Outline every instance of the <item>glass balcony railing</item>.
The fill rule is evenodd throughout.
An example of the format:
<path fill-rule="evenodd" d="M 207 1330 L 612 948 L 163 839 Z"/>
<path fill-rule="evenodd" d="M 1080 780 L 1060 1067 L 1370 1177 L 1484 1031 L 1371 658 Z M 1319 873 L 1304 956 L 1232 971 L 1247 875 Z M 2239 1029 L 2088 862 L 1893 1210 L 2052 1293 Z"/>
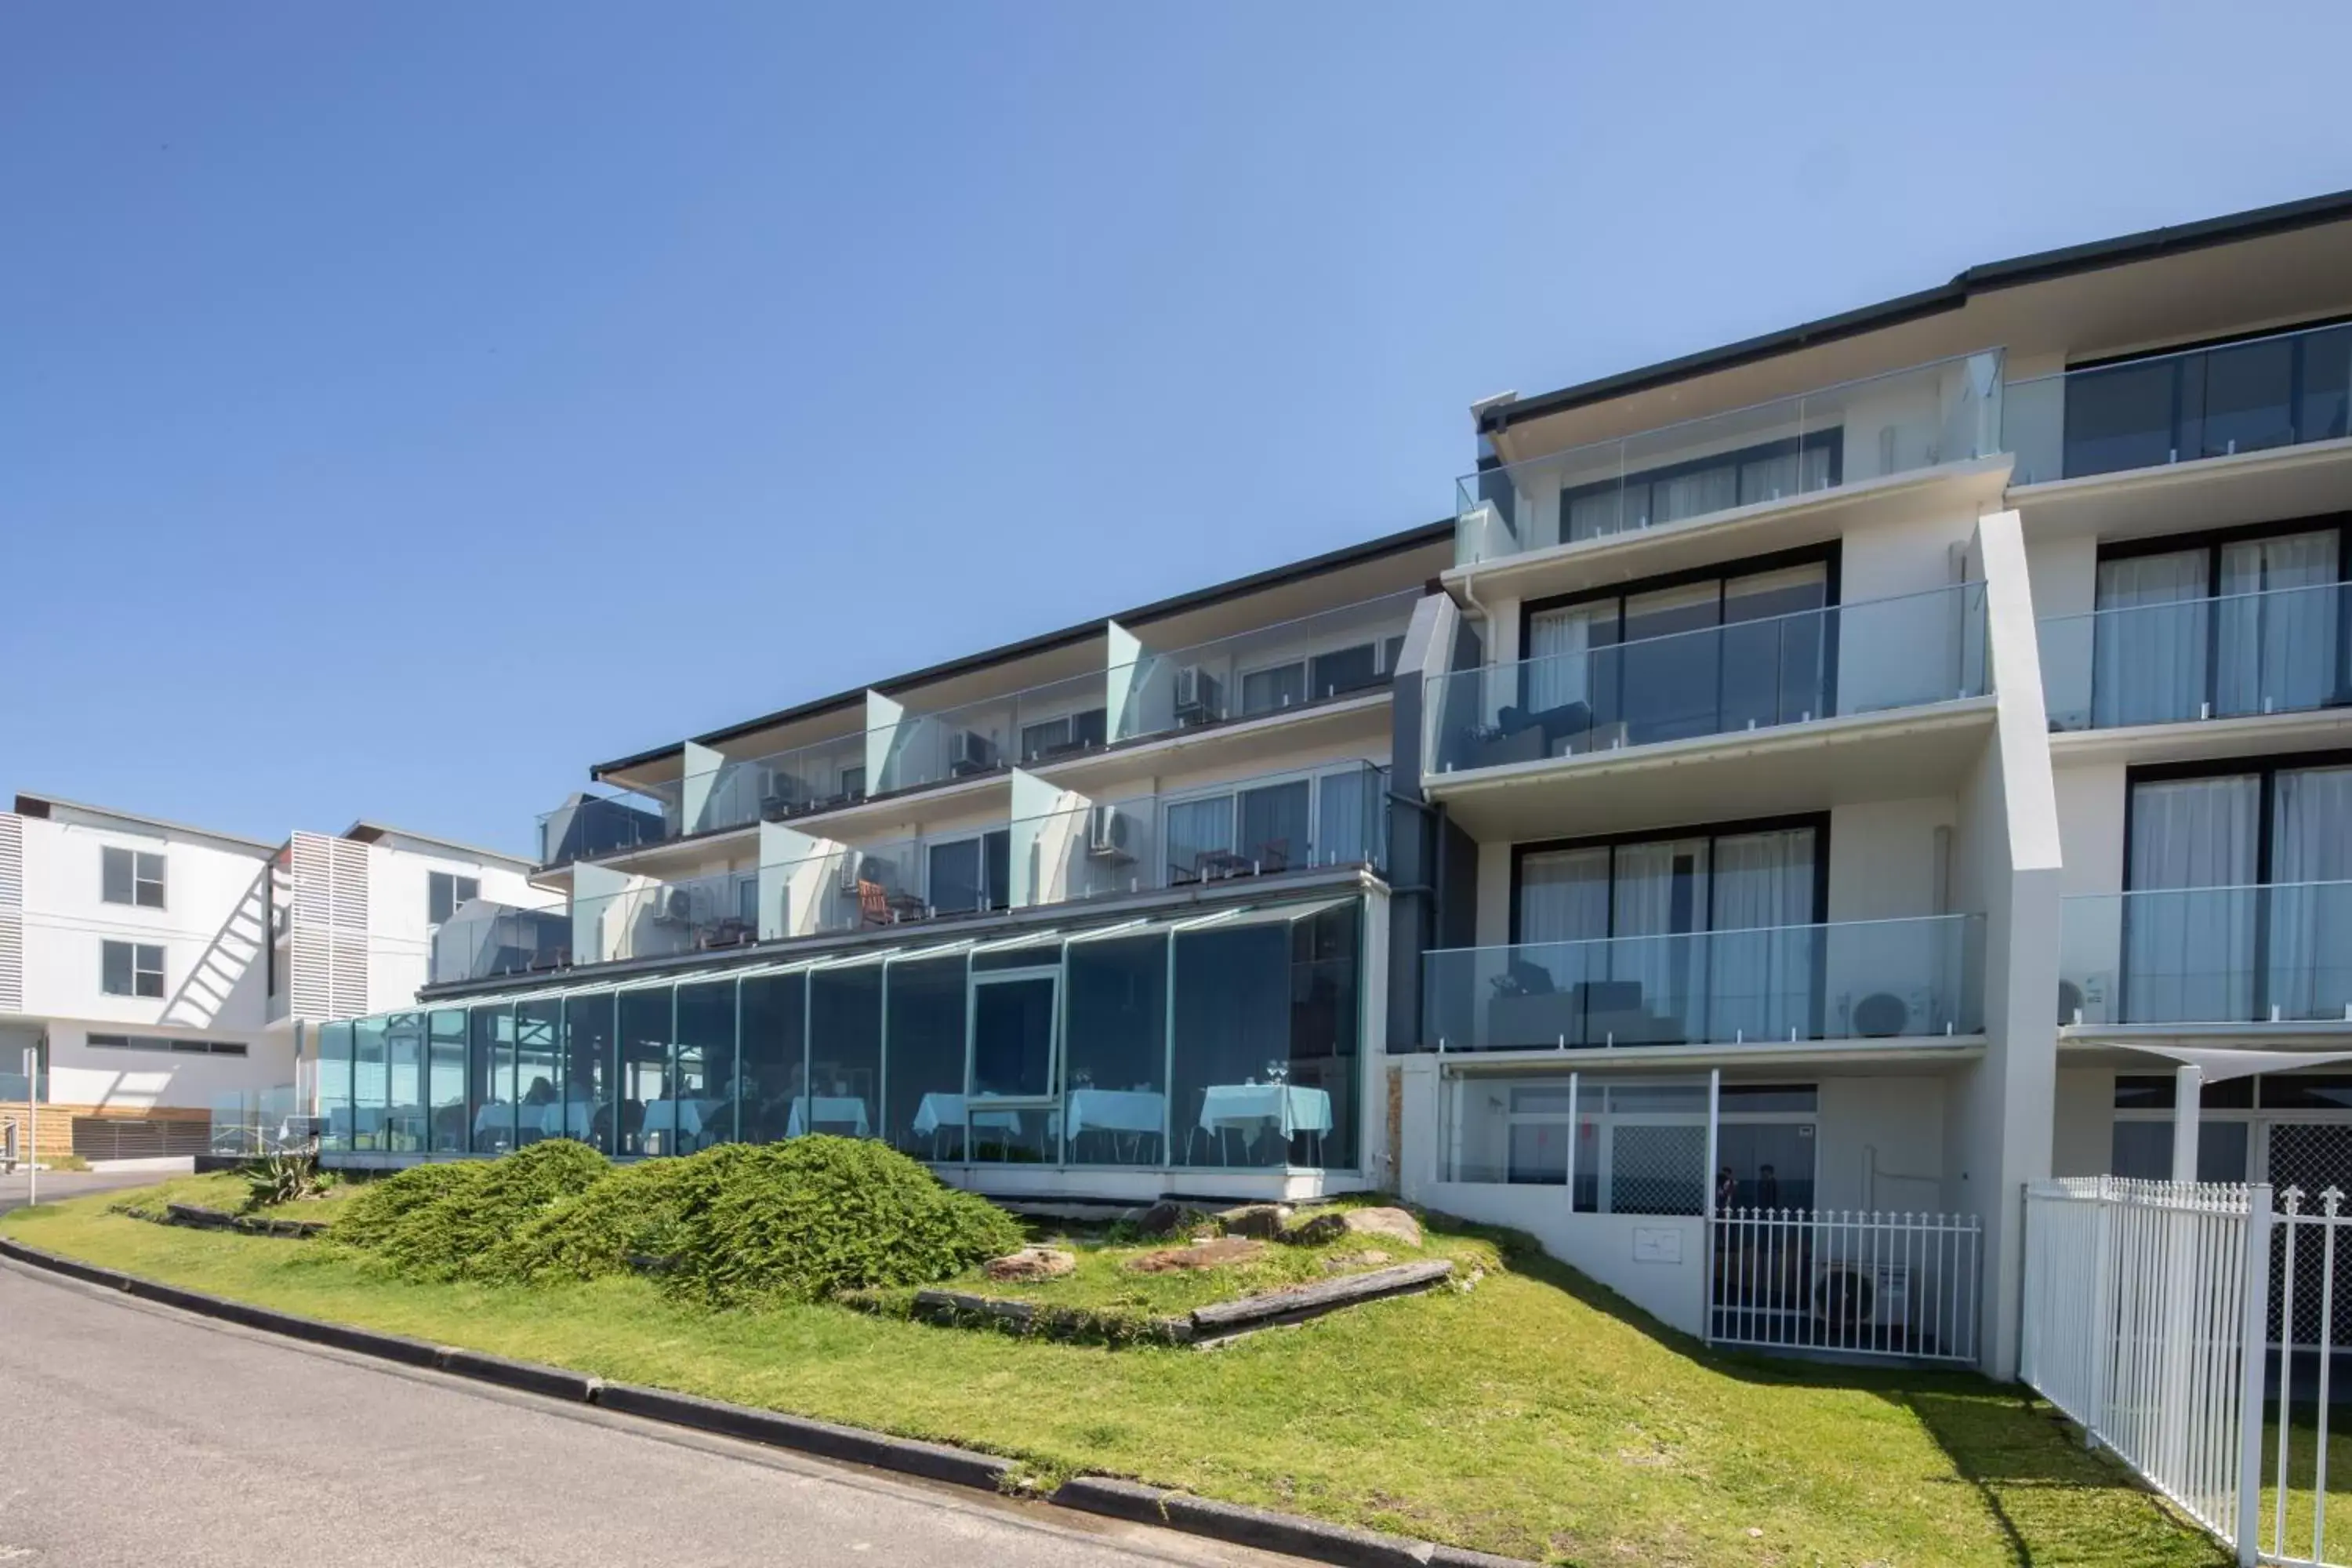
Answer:
<path fill-rule="evenodd" d="M 428 963 L 428 983 L 436 985 L 557 969 L 571 963 L 572 921 L 566 910 L 529 910 L 475 902 L 433 930 Z"/>
<path fill-rule="evenodd" d="M 1921 594 L 1783 615 L 1432 677 L 1428 680 L 1428 773 L 1439 773 L 1811 722 L 1816 720 L 1968 699 L 1988 692 L 1983 584 L 1970 582 Z"/>
<path fill-rule="evenodd" d="M 2053 730 L 2074 731 L 2310 710 L 2352 703 L 2352 584 L 2332 583 L 2234 595 L 2125 606 L 2043 620 L 2039 629 L 2045 700 Z"/>
<path fill-rule="evenodd" d="M 1106 677 L 1097 671 L 939 711 L 908 712 L 892 735 L 875 792 L 890 793 L 945 784 L 1015 765 L 1034 766 L 1100 748 L 1106 740 Z"/>
<path fill-rule="evenodd" d="M 864 731 L 750 758 L 727 758 L 714 768 L 694 772 L 685 779 L 678 832 L 686 834 L 717 831 L 766 820 L 776 821 L 855 804 L 866 797 L 867 738 Z"/>
<path fill-rule="evenodd" d="M 1423 955 L 1423 1045 L 1442 1050 L 1521 1049 L 1687 1044 L 1764 1044 L 1854 1038 L 1926 1038 L 1981 1031 L 1983 918 L 1976 915 L 1943 916 L 1444 950 Z"/>
<path fill-rule="evenodd" d="M 539 864 L 551 868 L 655 844 L 674 836 L 675 805 L 646 795 L 600 795 L 575 794 L 562 805 L 538 817 Z"/>
<path fill-rule="evenodd" d="M 573 900 L 572 927 L 583 935 L 572 955 L 574 963 L 604 963 L 734 947 L 756 941 L 759 925 L 757 874 L 744 871 L 644 886 L 616 893 Z"/>
<path fill-rule="evenodd" d="M 864 847 L 839 846 L 762 867 L 761 876 L 772 890 L 771 929 L 786 939 L 841 933 L 929 919 L 940 912 L 930 901 L 925 846 L 907 838 Z M 943 876 L 941 894 L 966 911 L 1003 905 L 1002 891 L 990 886 L 988 858 L 977 848 L 956 862 L 968 877 Z"/>
<path fill-rule="evenodd" d="M 2060 1024 L 2088 1026 L 2352 1022 L 2352 881 L 2319 881 L 2075 896 L 2065 900 L 2062 931 Z"/>
<path fill-rule="evenodd" d="M 1097 803 L 1012 824 L 1014 899 L 1025 906 L 1319 868 L 1385 865 L 1388 773 L 1360 761 L 1310 773 L 1245 780 L 1212 791 Z"/>
<path fill-rule="evenodd" d="M 2017 459 L 2011 483 L 2021 485 L 2151 467 L 2344 437 L 2352 400 L 2352 323 L 2291 331 L 2214 346 L 2149 355 L 2011 383 L 2002 390 L 2002 439 Z"/>
<path fill-rule="evenodd" d="M 1113 742 L 1127 742 L 1241 719 L 1256 718 L 1386 688 L 1393 675 L 1414 606 L 1423 595 L 1416 588 L 1213 640 L 1151 653 L 1109 670 Z"/>
<path fill-rule="evenodd" d="M 1456 563 L 1466 564 L 1698 518 L 1989 455 L 2000 449 L 2002 390 L 2000 352 L 1986 350 L 1472 473 L 1457 481 Z"/>

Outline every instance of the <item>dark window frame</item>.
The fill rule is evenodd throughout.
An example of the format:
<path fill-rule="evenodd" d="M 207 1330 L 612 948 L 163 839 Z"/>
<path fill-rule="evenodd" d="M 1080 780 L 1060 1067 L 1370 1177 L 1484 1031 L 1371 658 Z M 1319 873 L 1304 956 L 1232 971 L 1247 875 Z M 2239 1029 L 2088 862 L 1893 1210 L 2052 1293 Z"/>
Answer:
<path fill-rule="evenodd" d="M 1828 920 L 1831 812 L 1825 811 L 1623 831 L 1559 839 L 1523 841 L 1512 844 L 1509 888 L 1508 946 L 1522 945 L 1523 860 L 1529 855 L 1622 846 L 1704 837 L 1709 841 L 1709 888 L 1705 931 L 1714 930 L 1715 899 L 1712 844 L 1722 837 L 1811 827 L 1816 834 L 1812 924 L 1826 924 Z M 1611 940 L 1614 940 L 1614 860 L 1612 855 Z"/>
<path fill-rule="evenodd" d="M 2070 381 L 2078 374 L 2122 369 L 2171 359 L 2176 366 L 2171 379 L 2169 428 L 2175 461 L 2193 461 L 2221 455 L 2198 451 L 2181 458 L 2179 442 L 2183 431 L 2182 379 L 2178 367 L 2192 357 L 2274 340 L 2289 340 L 2294 354 L 2289 384 L 2290 422 L 2306 391 L 2305 353 L 2312 334 L 2352 324 L 2352 314 L 2340 314 L 2305 321 L 2178 342 L 2067 363 L 2063 374 Z M 2078 475 L 2064 456 L 2071 451 L 2070 431 L 2074 409 L 2071 387 L 2065 399 L 2065 420 L 2060 431 L 2060 449 L 2066 478 L 2137 471 L 2147 465 L 2114 468 L 2087 469 Z M 2274 450 L 2336 437 L 2305 436 L 2298 431 L 2284 447 L 2253 449 Z M 2347 430 L 2352 430 L 2352 409 L 2347 409 Z"/>
<path fill-rule="evenodd" d="M 1562 486 L 1557 498 L 1557 532 L 1561 544 L 1585 542 L 1568 537 L 1569 517 L 1573 500 L 1614 491 L 1622 495 L 1638 485 L 1653 491 L 1657 484 L 1693 474 L 1727 468 L 1736 471 L 1748 464 L 1790 455 L 1800 455 L 1811 448 L 1829 451 L 1828 481 L 1822 489 L 1833 490 L 1843 486 L 1844 426 L 1838 426 L 1761 443 L 1576 486 Z M 1596 540 L 1696 520 L 1676 518 L 1670 523 L 1656 522 L 1654 507 L 1644 510 L 1652 521 L 1635 526 L 1622 526 L 1612 533 L 1588 536 Z M 1727 510 L 1764 502 L 1736 500 Z M 1799 489 L 1798 495 L 1819 493 Z M 1717 515 L 1710 511 L 1695 517 Z"/>
<path fill-rule="evenodd" d="M 444 870 L 428 870 L 427 926 L 436 927 L 446 922 L 465 903 L 480 897 L 480 879 L 478 875 L 467 876 Z M 447 905 L 446 912 L 436 914 L 443 900 L 442 896 L 445 887 L 447 890 Z"/>
<path fill-rule="evenodd" d="M 2131 885 L 2137 785 L 2142 784 L 2251 775 L 2257 779 L 2255 887 L 2272 886 L 2277 773 L 2308 769 L 2352 766 L 2352 748 L 2137 765 L 2126 768 L 2121 852 L 2123 894 L 2138 891 Z M 2256 900 L 2252 961 L 2254 984 L 2252 1011 L 2259 1015 L 2266 1011 L 2270 943 L 2268 900 Z M 2128 1016 L 2131 900 L 2124 900 L 2116 974 L 2117 1004 Z"/>

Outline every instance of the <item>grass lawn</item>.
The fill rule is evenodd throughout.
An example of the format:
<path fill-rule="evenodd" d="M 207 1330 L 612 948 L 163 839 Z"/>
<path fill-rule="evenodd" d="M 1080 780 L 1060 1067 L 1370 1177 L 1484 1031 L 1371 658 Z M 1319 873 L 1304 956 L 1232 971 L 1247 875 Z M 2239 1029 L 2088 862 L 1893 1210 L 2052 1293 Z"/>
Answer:
<path fill-rule="evenodd" d="M 919 1324 L 824 1305 L 716 1314 L 676 1305 L 640 1278 L 551 1289 L 400 1284 L 349 1248 L 156 1226 L 107 1212 L 110 1194 L 8 1215 L 0 1226 L 28 1243 L 223 1295 L 638 1382 L 987 1449 L 1019 1458 L 1042 1483 L 1082 1468 L 1515 1555 L 1581 1564 L 2222 1564 L 2224 1555 L 2016 1394 L 1966 1375 L 1831 1369 L 1713 1354 L 1664 1330 L 1574 1274 L 1539 1259 L 1518 1259 L 1467 1293 L 1449 1289 L 1370 1305 L 1207 1352 L 1063 1344 Z M 1433 1249 L 1457 1244 L 1433 1229 Z"/>
<path fill-rule="evenodd" d="M 236 1214 L 248 1212 L 267 1217 L 331 1222 L 341 1203 L 360 1189 L 357 1184 L 340 1181 L 327 1186 L 318 1197 L 248 1210 L 249 1184 L 245 1176 L 231 1171 L 177 1176 L 154 1185 L 104 1194 L 104 1206 L 111 1210 L 126 1210 L 160 1220 L 168 1204 L 176 1203 Z"/>

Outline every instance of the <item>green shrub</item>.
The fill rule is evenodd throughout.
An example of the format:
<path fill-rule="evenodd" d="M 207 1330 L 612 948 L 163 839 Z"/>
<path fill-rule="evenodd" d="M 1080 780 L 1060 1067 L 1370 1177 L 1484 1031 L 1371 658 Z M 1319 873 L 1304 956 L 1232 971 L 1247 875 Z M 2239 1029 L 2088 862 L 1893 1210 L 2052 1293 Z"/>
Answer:
<path fill-rule="evenodd" d="M 772 1299 L 814 1300 L 842 1289 L 933 1282 L 1022 1245 L 1022 1229 L 1009 1215 L 981 1197 L 948 1187 L 919 1162 L 873 1141 L 818 1135 L 730 1151 L 688 1188 L 676 1220 L 665 1284 L 679 1293 L 718 1307 Z"/>
<path fill-rule="evenodd" d="M 552 1206 L 501 1241 L 485 1266 L 489 1273 L 510 1279 L 593 1279 L 626 1271 L 632 1256 L 668 1257 L 678 1248 L 678 1220 L 692 1195 L 721 1176 L 743 1148 L 730 1144 L 685 1158 L 664 1158 L 617 1167 L 570 1201 Z"/>
<path fill-rule="evenodd" d="M 354 1197 L 336 1232 L 338 1239 L 375 1251 L 402 1275 L 421 1279 L 495 1279 L 498 1245 L 552 1207 L 577 1195 L 605 1177 L 613 1168 L 601 1153 L 572 1140 L 551 1140 L 496 1160 L 415 1167 Z M 425 1178 L 415 1191 L 393 1191 L 419 1177 Z M 352 1226 L 351 1208 L 359 1209 L 360 1225 Z"/>

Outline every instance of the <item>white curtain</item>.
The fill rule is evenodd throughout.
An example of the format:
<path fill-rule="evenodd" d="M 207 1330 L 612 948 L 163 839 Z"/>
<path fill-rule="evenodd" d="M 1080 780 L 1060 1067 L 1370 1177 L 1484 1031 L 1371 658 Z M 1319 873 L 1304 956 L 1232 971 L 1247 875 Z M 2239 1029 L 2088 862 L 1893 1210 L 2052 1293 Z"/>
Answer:
<path fill-rule="evenodd" d="M 2223 548 L 2217 621 L 2219 686 L 2217 712 L 2237 714 L 2301 710 L 2321 707 L 2333 697 L 2336 688 L 2338 605 L 2336 531 L 2332 530 L 2231 543 Z"/>
<path fill-rule="evenodd" d="M 1200 870 L 1200 857 L 1212 852 L 1233 852 L 1234 819 L 1233 796 L 1223 795 L 1171 805 L 1166 809 L 1166 838 L 1171 872 L 1190 879 Z"/>
<path fill-rule="evenodd" d="M 1791 1028 L 1810 1037 L 1820 928 L 1815 925 L 1815 832 L 1811 827 L 1720 837 L 1714 845 L 1712 931 L 1709 944 L 1707 1037 L 1715 1040 L 1788 1038 Z"/>
<path fill-rule="evenodd" d="M 1529 854 L 1520 862 L 1519 947 L 1515 959 L 1545 970 L 1555 992 L 1565 993 L 1580 982 L 1607 975 L 1609 921 L 1610 850 L 1606 847 Z"/>
<path fill-rule="evenodd" d="M 1611 948 L 1611 979 L 1638 983 L 1645 1029 L 1663 1041 L 1695 1040 L 1704 1037 L 1705 936 L 1708 901 L 1708 840 L 1696 838 L 1622 845 L 1616 848 L 1612 893 L 1614 940 Z"/>
<path fill-rule="evenodd" d="M 2135 1023 L 2238 1020 L 2248 1016 L 2253 1002 L 2253 946 L 2261 784 L 2258 774 L 2139 784 L 2134 789 L 2124 926 L 2123 1020 Z"/>
<path fill-rule="evenodd" d="M 2342 1020 L 2352 1003 L 2352 766 L 2281 771 L 2275 780 L 2268 921 L 2267 999 L 2285 1020 Z"/>
<path fill-rule="evenodd" d="M 1597 628 L 1604 644 L 1613 637 L 1618 605 L 1613 601 L 1544 612 L 1529 617 L 1530 661 L 1527 668 L 1527 708 L 1532 712 L 1544 712 L 1574 701 L 1591 702 L 1590 649 L 1594 646 Z"/>
<path fill-rule="evenodd" d="M 1710 514 L 1739 504 L 1738 466 L 1730 464 L 1653 481 L 1651 489 L 1657 511 L 1653 522 L 1662 523 Z"/>
<path fill-rule="evenodd" d="M 2104 561 L 2098 567 L 2096 630 L 2094 652 L 2094 726 L 2103 728 L 2199 718 L 2207 696 L 2207 554 L 2199 550 Z"/>

